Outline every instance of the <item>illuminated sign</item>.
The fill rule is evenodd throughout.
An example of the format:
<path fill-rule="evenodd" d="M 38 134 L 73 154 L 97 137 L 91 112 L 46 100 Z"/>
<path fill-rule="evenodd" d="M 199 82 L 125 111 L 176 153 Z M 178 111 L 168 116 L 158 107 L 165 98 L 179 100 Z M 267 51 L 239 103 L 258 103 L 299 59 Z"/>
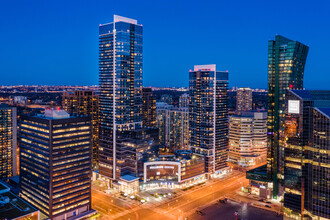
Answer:
<path fill-rule="evenodd" d="M 295 114 L 299 114 L 300 112 L 300 104 L 299 100 L 289 100 L 288 103 L 288 113 Z"/>
<path fill-rule="evenodd" d="M 174 169 L 174 166 L 150 166 L 149 169 Z"/>

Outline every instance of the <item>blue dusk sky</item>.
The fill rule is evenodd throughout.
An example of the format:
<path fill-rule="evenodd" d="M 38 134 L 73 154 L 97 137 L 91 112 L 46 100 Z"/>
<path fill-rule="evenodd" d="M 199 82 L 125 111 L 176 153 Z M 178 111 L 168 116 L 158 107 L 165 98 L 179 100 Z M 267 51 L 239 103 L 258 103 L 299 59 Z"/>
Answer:
<path fill-rule="evenodd" d="M 330 0 L 265 1 L 227 0 L 203 1 L 181 0 L 152 0 L 148 1 L 130 0 L 121 1 L 111 0 L 65 0 L 1 0 L 0 5 L 0 49 L 0 85 L 98 85 L 98 28 L 99 24 L 112 22 L 114 14 L 135 19 L 144 26 L 144 86 L 188 86 L 188 74 L 195 64 L 216 64 L 218 70 L 228 70 L 230 75 L 229 86 L 260 88 L 267 88 L 267 41 L 273 39 L 278 34 L 303 43 L 310 47 L 305 70 L 304 86 L 308 89 L 330 89 L 330 67 L 329 63 L 330 53 Z"/>

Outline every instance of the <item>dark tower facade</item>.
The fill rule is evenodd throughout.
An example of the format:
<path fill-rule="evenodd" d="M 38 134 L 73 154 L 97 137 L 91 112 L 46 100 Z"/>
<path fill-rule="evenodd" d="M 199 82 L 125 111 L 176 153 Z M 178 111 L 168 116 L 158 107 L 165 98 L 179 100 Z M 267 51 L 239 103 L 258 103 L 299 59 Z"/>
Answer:
<path fill-rule="evenodd" d="M 142 120 L 142 125 L 145 127 L 155 127 L 156 125 L 156 99 L 153 94 L 151 88 L 143 88 L 142 91 L 142 113 L 143 111 Z"/>
<path fill-rule="evenodd" d="M 303 81 L 304 71 L 308 50 L 309 48 L 305 45 L 299 42 L 291 40 L 279 35 L 277 35 L 274 40 L 270 40 L 268 43 L 268 126 L 268 144 L 267 167 L 268 175 L 273 179 L 273 197 L 276 198 L 279 192 L 279 180 L 283 179 L 283 164 L 284 146 L 283 148 L 284 132 L 285 100 L 286 90 L 293 89 L 303 89 Z"/>

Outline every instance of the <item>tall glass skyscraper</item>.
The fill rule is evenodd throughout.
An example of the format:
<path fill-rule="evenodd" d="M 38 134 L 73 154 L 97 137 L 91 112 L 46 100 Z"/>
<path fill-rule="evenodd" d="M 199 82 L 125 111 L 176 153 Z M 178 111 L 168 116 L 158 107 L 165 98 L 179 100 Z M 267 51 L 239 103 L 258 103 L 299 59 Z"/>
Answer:
<path fill-rule="evenodd" d="M 283 155 L 284 149 L 283 145 L 284 129 L 283 121 L 285 114 L 285 96 L 286 90 L 293 89 L 303 89 L 303 78 L 306 59 L 309 47 L 299 42 L 291 40 L 279 35 L 277 35 L 274 40 L 270 40 L 268 44 L 268 143 L 267 168 L 268 174 L 273 180 L 273 196 L 276 198 L 279 192 L 278 183 L 278 179 L 283 179 Z"/>
<path fill-rule="evenodd" d="M 99 30 L 99 72 L 100 94 L 100 115 L 99 170 L 100 174 L 115 179 L 120 177 L 120 167 L 117 166 L 117 154 L 120 150 L 116 144 L 117 136 L 123 131 L 133 130 L 142 126 L 142 71 L 143 27 L 135 20 L 114 15 L 114 21 L 111 23 L 100 25 Z"/>
<path fill-rule="evenodd" d="M 190 140 L 190 146 L 193 152 L 201 154 L 205 156 L 206 169 L 205 171 L 210 174 L 216 174 L 226 167 L 228 140 L 228 97 L 227 93 L 228 87 L 228 72 L 216 71 L 216 65 L 195 65 L 193 71 L 191 70 L 189 74 L 189 94 L 190 98 L 189 109 L 189 129 L 191 137 Z"/>

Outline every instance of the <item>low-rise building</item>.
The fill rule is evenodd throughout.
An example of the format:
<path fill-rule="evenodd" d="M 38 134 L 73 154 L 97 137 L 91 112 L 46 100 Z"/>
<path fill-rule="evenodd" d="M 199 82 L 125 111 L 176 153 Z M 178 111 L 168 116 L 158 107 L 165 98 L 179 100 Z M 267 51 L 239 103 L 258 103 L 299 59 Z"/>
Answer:
<path fill-rule="evenodd" d="M 0 182 L 0 219 L 9 220 L 38 220 L 40 219 L 39 210 L 34 207 L 28 203 L 11 192 L 9 187 L 8 187 L 4 184 Z"/>
<path fill-rule="evenodd" d="M 156 158 L 152 158 L 144 163 L 143 176 L 143 184 L 141 185 L 141 189 L 159 188 L 159 187 L 168 188 L 184 188 L 194 184 L 200 183 L 206 181 L 207 177 L 205 171 L 205 163 L 203 155 L 194 154 L 188 150 L 177 150 L 175 154 L 165 155 L 160 155 Z"/>

